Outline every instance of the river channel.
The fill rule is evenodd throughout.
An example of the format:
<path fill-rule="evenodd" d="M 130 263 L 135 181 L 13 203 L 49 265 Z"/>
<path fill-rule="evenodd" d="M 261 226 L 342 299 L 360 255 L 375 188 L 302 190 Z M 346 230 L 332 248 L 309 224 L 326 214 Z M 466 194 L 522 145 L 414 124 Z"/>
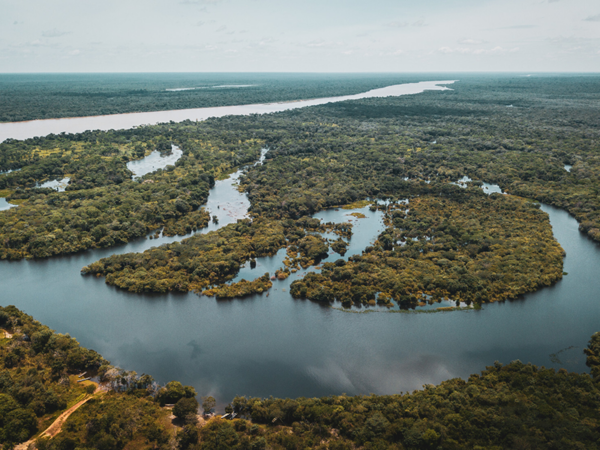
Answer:
<path fill-rule="evenodd" d="M 102 278 L 80 276 L 80 268 L 110 254 L 144 250 L 182 237 L 144 239 L 116 248 L 89 251 L 74 255 L 43 260 L 0 263 L 1 305 L 13 304 L 59 332 L 72 334 L 84 347 L 93 348 L 117 366 L 153 375 L 161 384 L 175 379 L 194 386 L 201 395 L 215 395 L 221 408 L 236 395 L 291 397 L 337 394 L 387 394 L 410 391 L 454 377 L 465 378 L 497 360 L 506 363 L 516 359 L 534 364 L 580 372 L 586 371 L 583 351 L 591 335 L 600 329 L 598 309 L 600 248 L 578 231 L 578 223 L 565 212 L 545 205 L 541 208 L 549 214 L 555 236 L 566 252 L 564 279 L 555 285 L 515 301 L 486 305 L 480 310 L 429 313 L 386 313 L 384 308 L 363 312 L 346 312 L 313 302 L 291 298 L 288 287 L 295 277 L 275 282 L 270 292 L 243 299 L 220 301 L 194 294 L 142 295 L 129 293 L 107 286 Z M 206 208 L 220 220 L 200 232 L 208 232 L 243 217 L 249 205 L 247 198 L 235 188 L 240 171 L 212 188 Z M 349 216 L 350 210 L 323 211 L 314 216 L 326 221 L 353 221 L 354 233 L 347 256 L 366 248 L 381 228 L 381 215 L 364 207 L 365 220 Z M 238 278 L 252 279 L 278 268 L 282 255 L 259 259 L 257 269 L 243 268 Z"/>
<path fill-rule="evenodd" d="M 354 95 L 275 103 L 200 108 L 190 109 L 120 114 L 97 116 L 38 120 L 19 122 L 0 123 L 0 143 L 9 138 L 16 139 L 24 139 L 51 134 L 83 132 L 87 130 L 97 130 L 126 129 L 144 125 L 173 121 L 178 122 L 189 120 L 195 121 L 204 120 L 210 117 L 221 117 L 229 115 L 245 115 L 278 112 L 309 106 L 321 105 L 326 103 L 367 98 L 417 94 L 429 90 L 448 90 L 445 86 L 455 81 L 424 81 L 426 82 L 410 83 L 390 86 Z"/>

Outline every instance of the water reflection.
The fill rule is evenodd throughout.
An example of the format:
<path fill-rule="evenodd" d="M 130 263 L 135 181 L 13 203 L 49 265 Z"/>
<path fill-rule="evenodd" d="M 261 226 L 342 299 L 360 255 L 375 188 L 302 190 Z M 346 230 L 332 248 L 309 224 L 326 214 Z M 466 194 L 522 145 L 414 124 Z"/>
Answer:
<path fill-rule="evenodd" d="M 541 365 L 581 372 L 587 370 L 582 350 L 598 327 L 600 313 L 598 307 L 600 252 L 597 246 L 579 232 L 577 221 L 562 211 L 542 204 L 542 209 L 549 214 L 555 236 L 567 253 L 564 270 L 570 273 L 561 282 L 515 301 L 491 304 L 478 311 L 434 314 L 350 314 L 304 300 L 293 300 L 289 294 L 289 286 L 294 278 L 276 282 L 270 292 L 240 300 L 220 301 L 192 294 L 146 295 L 131 294 L 105 285 L 103 278 L 83 277 L 78 274 L 82 267 L 110 254 L 142 251 L 158 244 L 177 241 L 180 237 L 141 240 L 116 248 L 89 251 L 74 255 L 38 261 L 0 262 L 0 281 L 3 305 L 14 304 L 40 321 L 61 332 L 68 332 L 85 346 L 97 350 L 115 364 L 140 373 L 150 373 L 163 383 L 175 379 L 194 386 L 201 395 L 215 395 L 221 408 L 236 395 L 292 397 L 338 394 L 387 394 L 417 389 L 427 383 L 437 383 L 456 376 L 465 378 L 497 360 L 505 363 L 516 359 Z M 240 171 L 227 180 L 217 181 L 205 207 L 220 220 L 200 232 L 208 232 L 235 221 L 247 213 L 249 202 L 235 187 Z M 380 212 L 360 209 L 367 219 L 353 219 L 354 233 L 346 256 L 361 252 L 383 229 Z M 271 258 L 262 258 L 254 271 L 244 267 L 238 276 L 253 279 L 265 272 L 274 272 L 284 256 L 279 253 Z M 314 215 L 325 222 L 346 221 L 349 210 L 329 210 Z M 483 183 L 484 191 L 499 192 L 500 188 Z M 334 261 L 340 255 L 329 255 Z"/>
<path fill-rule="evenodd" d="M 600 319 L 597 303 L 600 281 L 596 274 L 600 261 L 599 248 L 579 232 L 577 222 L 565 212 L 546 206 L 541 207 L 549 213 L 555 235 L 567 253 L 564 269 L 570 274 L 554 286 L 526 296 L 524 300 L 487 305 L 480 311 L 432 314 L 350 314 L 289 297 L 289 280 L 277 281 L 270 293 L 233 301 L 218 301 L 193 294 L 175 295 L 135 295 L 106 286 L 103 279 L 79 276 L 81 267 L 113 253 L 114 249 L 97 250 L 50 260 L 0 263 L 0 281 L 3 304 L 13 304 L 55 329 L 70 333 L 84 345 L 100 352 L 114 363 L 141 373 L 150 373 L 163 383 L 175 379 L 194 386 L 201 395 L 214 394 L 222 407 L 236 395 L 289 397 L 368 393 L 386 394 L 417 389 L 425 383 L 436 383 L 458 376 L 465 378 L 497 360 L 507 363 L 514 359 L 567 370 L 586 371 L 585 360 L 581 351 L 597 328 Z M 153 241 L 146 240 L 117 249 L 121 251 L 141 251 Z M 549 356 L 572 345 L 575 349 L 557 362 Z M 326 211 L 318 214 L 326 221 L 343 211 Z M 362 246 L 368 244 L 352 238 L 351 245 Z M 224 187 L 235 189 L 230 180 Z"/>

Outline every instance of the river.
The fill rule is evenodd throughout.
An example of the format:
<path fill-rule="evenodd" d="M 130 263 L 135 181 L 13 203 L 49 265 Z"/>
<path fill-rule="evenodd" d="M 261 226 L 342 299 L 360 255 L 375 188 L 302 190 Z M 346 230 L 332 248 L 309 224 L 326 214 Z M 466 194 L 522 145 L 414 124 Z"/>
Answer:
<path fill-rule="evenodd" d="M 245 115 L 277 112 L 309 106 L 356 99 L 416 94 L 429 90 L 448 90 L 445 86 L 455 81 L 426 81 L 428 82 L 410 83 L 391 86 L 353 95 L 287 102 L 189 109 L 135 113 L 69 118 L 36 120 L 32 121 L 0 123 L 0 143 L 9 138 L 16 139 L 25 139 L 37 136 L 45 136 L 52 133 L 79 133 L 88 130 L 97 130 L 126 129 L 138 126 L 172 121 L 179 122 L 186 120 L 204 120 L 210 117 L 222 117 L 228 115 Z"/>
<path fill-rule="evenodd" d="M 219 301 L 193 294 L 145 295 L 130 294 L 105 285 L 103 278 L 83 277 L 78 273 L 83 266 L 116 252 L 138 251 L 179 238 L 137 241 L 116 249 L 94 250 L 75 255 L 44 260 L 0 263 L 0 284 L 2 288 L 2 304 L 13 304 L 56 330 L 69 333 L 87 347 L 98 351 L 115 364 L 128 369 L 151 374 L 163 383 L 175 379 L 194 386 L 201 395 L 214 395 L 222 406 L 236 395 L 293 397 L 367 393 L 385 394 L 417 389 L 426 383 L 436 383 L 454 377 L 465 378 L 497 360 L 506 363 L 516 359 L 541 365 L 581 372 L 586 370 L 583 349 L 598 326 L 597 294 L 600 290 L 600 281 L 595 272 L 600 263 L 600 249 L 578 231 L 577 222 L 564 211 L 542 206 L 550 216 L 555 235 L 567 253 L 564 270 L 569 273 L 560 283 L 515 301 L 485 305 L 481 311 L 447 312 L 431 314 L 403 314 L 379 312 L 356 314 L 340 311 L 321 304 L 291 298 L 288 287 L 294 277 L 275 282 L 270 293 L 239 300 Z M 248 207 L 235 200 L 240 195 L 229 180 L 219 181 L 211 194 L 209 209 L 221 215 L 220 223 L 232 221 Z M 356 219 L 357 225 L 351 244 L 357 249 L 369 245 L 359 227 L 371 219 Z M 276 264 L 263 259 L 255 270 L 242 272 L 247 279 L 275 269 Z M 323 211 L 314 215 L 327 221 L 338 220 L 351 211 Z M 239 211 L 225 211 L 222 205 L 227 202 Z"/>
<path fill-rule="evenodd" d="M 417 389 L 428 383 L 434 384 L 453 377 L 465 378 L 497 360 L 506 363 L 516 359 L 535 364 L 581 372 L 586 370 L 583 350 L 592 334 L 599 330 L 598 308 L 600 248 L 578 231 L 578 223 L 564 211 L 543 205 L 542 209 L 549 214 L 555 236 L 566 251 L 565 270 L 569 274 L 557 284 L 515 301 L 485 305 L 482 310 L 447 312 L 428 314 L 374 312 L 355 314 L 305 300 L 295 300 L 289 294 L 289 286 L 295 277 L 275 282 L 269 293 L 242 299 L 222 301 L 190 294 L 147 295 L 132 294 L 107 286 L 102 278 L 80 276 L 81 267 L 111 254 L 144 250 L 152 246 L 181 239 L 177 237 L 141 240 L 116 248 L 89 251 L 74 255 L 36 261 L 0 262 L 1 305 L 13 304 L 59 332 L 72 334 L 84 346 L 95 349 L 114 364 L 139 373 L 149 373 L 162 383 L 175 379 L 194 386 L 201 395 L 215 395 L 221 408 L 236 395 L 291 397 L 367 393 L 388 394 Z M 231 179 L 217 182 L 210 194 L 207 209 L 219 216 L 219 225 L 212 224 L 201 232 L 207 232 L 243 216 L 249 205 L 247 198 L 232 185 L 239 175 L 239 171 Z M 380 214 L 364 208 L 365 219 L 352 219 L 355 227 L 349 253 L 360 252 L 379 231 Z M 252 278 L 274 270 L 279 263 L 277 257 L 260 259 L 257 269 L 244 268 L 239 277 Z M 348 220 L 350 211 L 322 211 L 314 216 L 326 221 Z"/>

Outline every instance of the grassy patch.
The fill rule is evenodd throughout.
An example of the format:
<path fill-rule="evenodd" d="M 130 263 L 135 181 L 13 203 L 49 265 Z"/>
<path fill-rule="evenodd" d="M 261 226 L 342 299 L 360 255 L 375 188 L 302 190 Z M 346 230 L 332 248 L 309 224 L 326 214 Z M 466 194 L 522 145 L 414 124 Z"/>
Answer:
<path fill-rule="evenodd" d="M 369 200 L 361 200 L 343 206 L 340 208 L 348 210 L 351 209 L 356 209 L 365 207 L 373 203 Z"/>
<path fill-rule="evenodd" d="M 355 212 L 348 214 L 348 215 L 361 219 L 363 219 L 367 217 L 367 216 L 361 213 L 357 212 Z"/>

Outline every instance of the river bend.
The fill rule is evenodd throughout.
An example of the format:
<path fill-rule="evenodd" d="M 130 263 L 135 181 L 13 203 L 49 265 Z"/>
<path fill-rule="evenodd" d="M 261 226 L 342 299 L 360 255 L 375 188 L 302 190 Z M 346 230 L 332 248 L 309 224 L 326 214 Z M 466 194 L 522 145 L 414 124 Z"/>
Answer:
<path fill-rule="evenodd" d="M 194 386 L 201 395 L 214 395 L 222 406 L 237 395 L 290 397 L 338 394 L 388 394 L 417 389 L 427 383 L 437 383 L 453 377 L 465 378 L 497 360 L 506 363 L 516 359 L 534 364 L 580 372 L 586 371 L 584 349 L 591 335 L 598 330 L 600 281 L 596 270 L 600 265 L 600 248 L 578 231 L 578 222 L 564 211 L 542 204 L 542 209 L 549 214 L 555 236 L 566 252 L 564 279 L 555 285 L 514 301 L 485 305 L 482 310 L 420 314 L 399 314 L 380 312 L 352 314 L 306 300 L 295 300 L 288 294 L 292 277 L 275 283 L 269 293 L 242 299 L 222 301 L 190 294 L 144 295 L 128 293 L 106 285 L 103 278 L 81 277 L 80 268 L 113 253 L 141 251 L 153 246 L 182 239 L 178 237 L 141 240 L 116 248 L 87 251 L 79 254 L 43 260 L 0 262 L 1 305 L 13 304 L 41 322 L 62 333 L 69 333 L 86 347 L 95 349 L 114 364 L 140 373 L 150 373 L 162 383 L 175 379 Z M 209 197 L 207 209 L 219 216 L 219 225 L 212 224 L 201 232 L 207 232 L 243 216 L 249 205 L 246 197 L 234 187 L 239 171 L 231 179 L 217 182 Z M 245 267 L 239 277 L 259 276 L 278 265 L 277 257 L 261 259 L 259 267 L 251 271 Z M 378 230 L 361 231 L 358 223 L 351 244 L 358 252 Z M 343 211 L 322 211 L 315 216 L 327 221 L 344 220 Z M 366 208 L 362 213 L 375 215 Z"/>

